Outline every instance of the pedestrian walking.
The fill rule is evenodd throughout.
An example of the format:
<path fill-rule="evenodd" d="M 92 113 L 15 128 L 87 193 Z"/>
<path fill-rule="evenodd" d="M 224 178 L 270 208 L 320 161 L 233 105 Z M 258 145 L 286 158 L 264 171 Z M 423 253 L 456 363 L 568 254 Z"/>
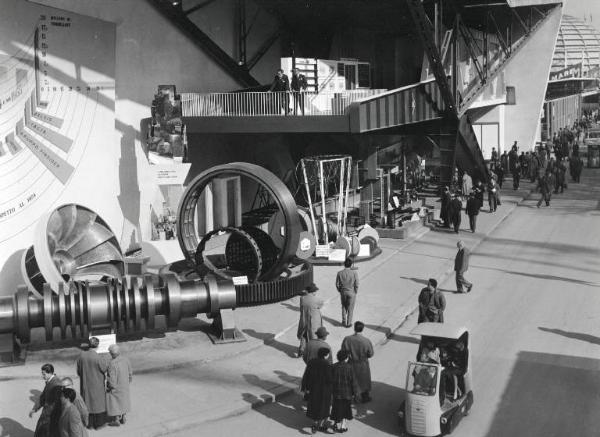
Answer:
<path fill-rule="evenodd" d="M 77 374 L 80 379 L 80 393 L 89 411 L 89 419 L 87 424 L 90 428 L 99 429 L 105 426 L 107 422 L 106 412 L 105 375 L 107 371 L 109 362 L 109 357 L 98 354 L 97 349 L 100 341 L 95 337 L 89 338 L 89 349 L 81 353 L 76 365 Z"/>
<path fill-rule="evenodd" d="M 132 369 L 129 360 L 121 355 L 118 345 L 114 344 L 109 346 L 109 352 L 112 358 L 108 366 L 106 392 L 107 414 L 111 419 L 109 426 L 119 426 L 126 423 L 126 414 L 131 410 L 130 393 L 130 384 L 132 380 Z"/>
<path fill-rule="evenodd" d="M 519 188 L 521 170 L 520 168 L 520 164 L 517 145 L 517 142 L 515 141 L 509 154 L 509 169 L 512 175 L 513 181 L 513 189 L 516 190 Z"/>
<path fill-rule="evenodd" d="M 457 253 L 455 257 L 455 264 L 454 268 L 456 276 L 456 284 L 458 293 L 470 292 L 473 286 L 473 284 L 467 281 L 464 276 L 464 273 L 468 270 L 470 253 L 469 249 L 465 247 L 464 243 L 462 241 L 458 241 L 457 244 L 458 249 Z"/>
<path fill-rule="evenodd" d="M 475 197 L 474 192 L 470 192 L 468 197 L 466 205 L 466 212 L 469 218 L 469 222 L 470 228 L 473 233 L 476 231 L 476 227 L 477 217 L 479 213 L 479 203 Z"/>
<path fill-rule="evenodd" d="M 75 392 L 76 396 L 72 403 L 77 409 L 81 417 L 81 421 L 85 427 L 88 427 L 89 421 L 89 411 L 83 399 L 80 395 Z M 74 390 L 74 386 L 73 381 L 70 377 L 66 377 L 61 380 L 62 389 L 67 388 Z"/>
<path fill-rule="evenodd" d="M 457 194 L 454 194 L 451 201 L 449 210 L 450 220 L 453 226 L 455 233 L 458 233 L 460 228 L 461 220 L 462 203 L 460 199 Z"/>
<path fill-rule="evenodd" d="M 316 330 L 323 325 L 322 320 L 322 316 L 320 310 L 324 303 L 322 299 L 319 298 L 315 295 L 319 288 L 313 283 L 306 288 L 306 293 L 300 299 L 300 315 L 297 333 L 297 337 L 300 341 L 297 356 L 302 357 L 308 341 L 316 338 Z"/>
<path fill-rule="evenodd" d="M 444 228 L 448 228 L 450 226 L 449 215 L 449 211 L 451 200 L 452 200 L 450 191 L 448 186 L 445 186 L 441 196 L 441 200 L 440 219 L 442 220 Z"/>
<path fill-rule="evenodd" d="M 538 181 L 537 189 L 541 192 L 541 196 L 537 204 L 538 209 L 544 201 L 546 206 L 550 206 L 551 196 L 551 187 L 549 177 L 550 173 L 547 172 L 541 176 Z"/>
<path fill-rule="evenodd" d="M 301 387 L 301 391 L 304 392 L 307 403 L 307 410 L 306 415 L 314 421 L 310 431 L 314 434 L 318 431 L 326 431 L 328 428 L 327 420 L 330 414 L 332 398 L 333 379 L 332 374 L 332 367 L 327 358 L 331 351 L 325 347 L 318 350 L 318 357 L 309 361 L 302 378 Z"/>
<path fill-rule="evenodd" d="M 41 375 L 45 384 L 40 396 L 29 413 L 30 418 L 41 409 L 42 411 L 35 428 L 34 437 L 47 437 L 51 435 L 51 423 L 53 411 L 56 408 L 58 397 L 57 395 L 61 388 L 61 380 L 54 374 L 54 368 L 52 364 L 46 363 L 41 368 Z"/>
<path fill-rule="evenodd" d="M 364 403 L 371 401 L 370 393 L 372 386 L 369 359 L 373 357 L 374 353 L 373 346 L 370 340 L 362 335 L 364 328 L 364 323 L 358 321 L 354 323 L 354 334 L 344 338 L 342 344 L 341 349 L 348 352 L 350 357 L 350 361 L 361 397 L 361 401 Z"/>
<path fill-rule="evenodd" d="M 344 269 L 338 272 L 336 278 L 336 288 L 340 294 L 342 311 L 342 324 L 344 327 L 348 327 L 352 326 L 352 321 L 354 308 L 359 285 L 359 280 L 357 271 L 353 267 L 353 262 L 350 258 L 346 258 L 344 265 Z"/>
<path fill-rule="evenodd" d="M 354 377 L 352 367 L 349 363 L 349 353 L 344 350 L 337 351 L 337 362 L 333 366 L 332 376 L 333 382 L 332 392 L 333 396 L 333 401 L 331 413 L 331 419 L 335 422 L 334 429 L 337 432 L 344 432 L 348 431 L 347 421 L 353 419 L 353 415 L 351 405 L 353 398 L 358 395 L 358 389 Z"/>
<path fill-rule="evenodd" d="M 472 179 L 470 175 L 465 171 L 462 178 L 462 194 L 466 196 L 472 189 Z"/>
<path fill-rule="evenodd" d="M 316 339 L 309 340 L 305 349 L 303 357 L 304 362 L 307 363 L 312 359 L 317 358 L 319 349 L 324 348 L 328 349 L 331 352 L 331 347 L 326 341 L 326 339 L 329 334 L 325 327 L 321 326 L 316 331 Z M 333 364 L 332 357 L 332 353 L 329 353 L 329 359 L 330 364 Z"/>
<path fill-rule="evenodd" d="M 430 278 L 426 287 L 422 289 L 418 297 L 419 309 L 418 323 L 427 322 L 433 322 L 444 323 L 444 312 L 446 305 L 446 301 L 443 295 L 437 288 L 437 280 Z"/>
<path fill-rule="evenodd" d="M 489 213 L 497 211 L 497 206 L 500 205 L 500 189 L 494 177 L 491 177 L 488 183 L 488 197 Z"/>
<path fill-rule="evenodd" d="M 67 388 L 62 388 L 60 392 L 60 404 L 61 414 L 58 422 L 59 436 L 62 437 L 87 437 L 88 435 L 87 431 L 81 419 L 80 413 L 74 403 L 76 397 L 76 393 L 73 389 Z"/>

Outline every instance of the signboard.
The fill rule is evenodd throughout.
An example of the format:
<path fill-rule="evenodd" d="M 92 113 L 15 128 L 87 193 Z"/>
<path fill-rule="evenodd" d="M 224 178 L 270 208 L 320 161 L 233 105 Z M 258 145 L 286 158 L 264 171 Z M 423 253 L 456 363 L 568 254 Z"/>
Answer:
<path fill-rule="evenodd" d="M 240 276 L 232 277 L 233 283 L 235 285 L 246 285 L 248 284 L 248 280 L 247 276 L 243 275 L 245 276 Z"/>
<path fill-rule="evenodd" d="M 325 258 L 329 256 L 330 249 L 328 245 L 318 245 L 316 246 L 315 255 L 317 257 L 325 257 Z"/>
<path fill-rule="evenodd" d="M 110 345 L 115 344 L 117 344 L 116 335 L 117 334 L 108 334 L 104 335 L 93 335 L 93 337 L 96 337 L 99 341 L 99 345 L 97 349 L 96 350 L 97 353 L 108 353 L 108 349 Z"/>
<path fill-rule="evenodd" d="M 370 245 L 366 244 L 362 244 L 361 243 L 359 252 L 357 256 L 360 257 L 366 257 L 370 256 Z"/>
<path fill-rule="evenodd" d="M 192 163 L 174 163 L 172 164 L 157 164 L 150 167 L 151 170 L 155 172 L 156 185 L 183 185 L 190 169 Z"/>
<path fill-rule="evenodd" d="M 335 261 L 344 262 L 346 258 L 346 250 L 344 249 L 334 249 L 330 251 L 328 259 L 330 261 Z"/>

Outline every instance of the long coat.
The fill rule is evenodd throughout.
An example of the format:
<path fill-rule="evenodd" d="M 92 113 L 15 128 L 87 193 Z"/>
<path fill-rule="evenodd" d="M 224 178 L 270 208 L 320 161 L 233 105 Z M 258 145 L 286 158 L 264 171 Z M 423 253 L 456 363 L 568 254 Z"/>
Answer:
<path fill-rule="evenodd" d="M 63 409 L 58 422 L 59 428 L 59 433 L 60 437 L 87 437 L 88 435 L 87 431 L 81 419 L 80 413 L 75 405 L 69 402 Z"/>
<path fill-rule="evenodd" d="M 301 390 L 308 393 L 307 416 L 315 421 L 325 419 L 329 417 L 332 400 L 332 385 L 333 381 L 332 374 L 332 367 L 327 360 L 317 358 L 309 361 L 303 376 L 301 386 Z"/>
<path fill-rule="evenodd" d="M 105 374 L 107 370 L 109 358 L 106 354 L 100 355 L 93 348 L 82 353 L 77 362 L 77 373 L 80 379 L 80 393 L 88 409 L 90 414 L 99 414 L 106 412 L 105 385 Z"/>
<path fill-rule="evenodd" d="M 470 250 L 464 247 L 456 252 L 455 261 L 454 271 L 458 272 L 463 273 L 468 270 L 469 264 Z"/>
<path fill-rule="evenodd" d="M 355 334 L 345 337 L 341 345 L 341 349 L 349 352 L 350 358 L 350 362 L 352 366 L 358 387 L 362 394 L 371 390 L 371 375 L 369 362 L 369 358 L 373 357 L 374 353 L 371 341 L 359 333 L 355 333 Z"/>
<path fill-rule="evenodd" d="M 106 396 L 107 406 L 107 414 L 110 416 L 117 416 L 128 413 L 131 409 L 130 400 L 130 393 L 129 386 L 132 379 L 132 371 L 130 363 L 128 359 L 120 355 L 111 360 L 108 367 L 107 376 L 107 392 Z"/>
<path fill-rule="evenodd" d="M 34 434 L 35 437 L 45 437 L 50 435 L 51 422 L 55 423 L 55 418 L 53 421 L 53 412 L 59 402 L 58 397 L 58 391 L 61 386 L 61 381 L 55 374 L 51 379 L 46 382 L 44 388 L 36 405 L 36 409 L 42 408 L 42 411 L 38 420 Z"/>
<path fill-rule="evenodd" d="M 300 316 L 297 334 L 297 338 L 300 339 L 304 337 L 307 340 L 311 340 L 316 338 L 316 330 L 322 326 L 322 316 L 320 310 L 324 303 L 322 299 L 316 297 L 315 293 L 308 293 L 300 297 Z"/>

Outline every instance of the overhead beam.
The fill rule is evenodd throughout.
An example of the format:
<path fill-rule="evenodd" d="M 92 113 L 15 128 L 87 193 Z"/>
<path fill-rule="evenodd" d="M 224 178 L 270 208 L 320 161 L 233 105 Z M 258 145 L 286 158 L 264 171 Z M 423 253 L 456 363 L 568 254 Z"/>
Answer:
<path fill-rule="evenodd" d="M 245 66 L 239 65 L 237 61 L 231 58 L 231 56 L 222 49 L 205 33 L 196 26 L 187 16 L 184 12 L 172 5 L 171 1 L 165 0 L 149 0 L 150 4 L 152 5 L 167 18 L 180 30 L 188 36 L 192 42 L 207 54 L 235 80 L 244 87 L 253 87 L 261 84 L 248 72 Z"/>
<path fill-rule="evenodd" d="M 283 29 L 279 28 L 268 37 L 261 45 L 257 50 L 253 57 L 247 62 L 247 67 L 250 71 L 266 53 L 282 34 L 282 30 Z"/>
<path fill-rule="evenodd" d="M 188 15 L 207 6 L 212 3 L 216 1 L 217 0 L 206 0 L 202 2 L 189 9 L 184 11 L 184 14 Z"/>

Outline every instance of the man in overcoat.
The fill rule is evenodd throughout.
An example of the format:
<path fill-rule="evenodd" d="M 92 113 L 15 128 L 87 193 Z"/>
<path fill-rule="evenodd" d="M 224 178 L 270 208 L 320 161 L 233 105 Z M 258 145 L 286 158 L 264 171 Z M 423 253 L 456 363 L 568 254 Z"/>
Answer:
<path fill-rule="evenodd" d="M 446 185 L 443 192 L 442 191 L 441 202 L 440 217 L 443 222 L 444 227 L 449 227 L 449 211 L 450 205 L 452 198 L 448 187 Z"/>
<path fill-rule="evenodd" d="M 473 286 L 473 284 L 466 280 L 463 274 L 468 270 L 470 253 L 469 249 L 465 247 L 464 243 L 462 241 L 458 241 L 457 244 L 458 249 L 457 253 L 455 257 L 455 267 L 454 265 L 456 284 L 458 293 L 470 292 Z"/>
<path fill-rule="evenodd" d="M 308 341 L 316 338 L 316 330 L 323 325 L 322 320 L 322 316 L 320 310 L 324 303 L 322 299 L 319 298 L 315 295 L 319 288 L 313 283 L 306 288 L 306 294 L 300 297 L 300 315 L 297 333 L 297 337 L 300 341 L 298 352 L 298 357 L 302 357 Z"/>
<path fill-rule="evenodd" d="M 427 322 L 433 322 L 444 323 L 444 312 L 446 305 L 445 298 L 442 293 L 437 290 L 437 281 L 434 279 L 429 279 L 426 287 L 422 289 L 418 297 L 419 309 L 418 323 Z"/>
<path fill-rule="evenodd" d="M 354 325 L 354 334 L 345 337 L 341 346 L 341 350 L 347 351 L 350 356 L 350 360 L 359 390 L 361 394 L 361 399 L 363 403 L 371 401 L 370 393 L 372 386 L 369 359 L 373 357 L 374 353 L 372 342 L 361 334 L 364 329 L 364 323 L 357 321 Z"/>
<path fill-rule="evenodd" d="M 357 271 L 351 267 L 354 265 L 350 258 L 346 258 L 344 265 L 344 269 L 338 272 L 336 278 L 336 288 L 340 294 L 342 310 L 342 324 L 344 327 L 348 327 L 352 326 L 352 320 L 354 307 L 359 284 L 359 280 Z"/>
<path fill-rule="evenodd" d="M 288 76 L 284 74 L 283 69 L 279 69 L 276 74 L 273 81 L 269 91 L 281 93 L 276 96 L 275 105 L 275 110 L 278 114 L 282 107 L 286 116 L 291 112 L 291 108 L 289 106 L 289 98 L 290 84 Z"/>
<path fill-rule="evenodd" d="M 461 220 L 462 203 L 459 197 L 455 194 L 454 194 L 451 201 L 449 211 L 450 218 L 450 222 L 453 224 L 454 232 L 458 233 L 460 228 Z"/>
<path fill-rule="evenodd" d="M 479 213 L 479 203 L 475 196 L 473 192 L 471 192 L 468 197 L 466 205 L 466 212 L 469 218 L 470 229 L 473 233 L 476 231 L 476 227 L 477 217 Z"/>
<path fill-rule="evenodd" d="M 105 376 L 108 366 L 109 358 L 105 355 L 101 355 L 97 353 L 97 348 L 99 344 L 99 339 L 92 336 L 89 340 L 89 349 L 82 352 L 76 364 L 77 370 L 77 374 L 80 379 L 80 394 L 89 410 L 89 419 L 87 422 L 87 427 L 98 429 L 106 425 L 106 413 Z"/>
<path fill-rule="evenodd" d="M 54 368 L 52 364 L 44 364 L 41 368 L 41 374 L 45 384 L 44 388 L 37 402 L 29 413 L 29 417 L 32 417 L 38 410 L 43 409 L 36 425 L 34 437 L 45 437 L 50 435 L 50 425 L 53 412 L 57 405 L 58 401 L 57 391 L 61 391 L 61 380 L 54 374 Z"/>
<path fill-rule="evenodd" d="M 299 69 L 295 67 L 292 71 L 292 77 L 290 85 L 291 87 L 294 103 L 294 114 L 298 116 L 298 107 L 299 105 L 302 115 L 304 115 L 304 96 L 303 92 L 307 89 L 308 84 L 305 75 L 299 73 Z"/>
<path fill-rule="evenodd" d="M 107 372 L 107 384 L 106 391 L 107 413 L 111 418 L 110 426 L 119 426 L 125 423 L 126 419 L 126 414 L 131 410 L 130 395 L 130 384 L 132 380 L 132 369 L 129 360 L 121 355 L 118 345 L 114 344 L 109 347 L 109 352 L 112 358 L 109 364 Z"/>
<path fill-rule="evenodd" d="M 312 359 L 317 358 L 319 349 L 324 348 L 328 349 L 330 352 L 328 360 L 330 364 L 333 364 L 332 355 L 332 350 L 330 345 L 325 341 L 329 333 L 323 325 L 316 330 L 316 334 L 317 338 L 312 340 L 308 341 L 303 357 L 304 362 L 307 363 Z"/>

